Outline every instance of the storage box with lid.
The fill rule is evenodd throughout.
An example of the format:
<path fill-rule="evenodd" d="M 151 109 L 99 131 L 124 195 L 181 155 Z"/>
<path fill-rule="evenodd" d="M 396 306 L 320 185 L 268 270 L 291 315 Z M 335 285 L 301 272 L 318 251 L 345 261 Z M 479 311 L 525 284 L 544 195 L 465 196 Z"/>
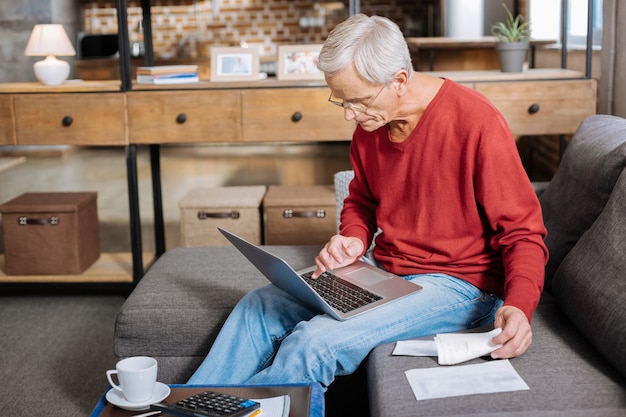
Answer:
<path fill-rule="evenodd" d="M 4 249 L 5 255 L 5 274 L 10 275 L 64 275 L 81 274 L 93 264 L 100 256 L 100 242 L 96 192 L 27 192 L 1 205 Z"/>
<path fill-rule="evenodd" d="M 207 188 L 196 188 L 189 191 L 179 202 L 181 221 L 181 245 L 185 247 L 212 246 L 226 246 L 230 243 L 218 232 L 217 227 L 221 227 L 255 244 L 261 244 L 261 221 L 260 206 L 267 188 L 260 185 L 258 186 L 234 186 Z"/>
<path fill-rule="evenodd" d="M 282 186 L 269 186 L 263 202 L 264 220 L 264 243 L 268 245 L 302 245 L 325 244 L 336 232 L 336 207 L 334 185 Z"/>

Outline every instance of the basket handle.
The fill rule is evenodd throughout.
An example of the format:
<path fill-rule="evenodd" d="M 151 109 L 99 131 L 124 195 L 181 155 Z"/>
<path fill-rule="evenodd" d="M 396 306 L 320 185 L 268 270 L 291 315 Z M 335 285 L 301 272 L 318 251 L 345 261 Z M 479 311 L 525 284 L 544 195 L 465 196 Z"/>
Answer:
<path fill-rule="evenodd" d="M 207 219 L 208 218 L 226 218 L 237 219 L 241 216 L 240 215 L 239 211 L 233 210 L 234 211 L 227 212 L 223 212 L 211 213 L 203 211 L 199 211 L 197 214 L 198 219 L 203 220 Z"/>
<path fill-rule="evenodd" d="M 291 209 L 285 209 L 283 212 L 283 218 L 292 218 L 296 217 L 303 218 L 310 218 L 314 217 L 319 218 L 325 218 L 326 214 L 324 209 L 311 210 L 307 211 L 295 211 Z"/>
<path fill-rule="evenodd" d="M 61 219 L 57 216 L 51 216 L 48 218 L 30 218 L 26 216 L 19 216 L 17 221 L 20 226 L 33 225 L 50 225 L 54 226 L 59 225 Z"/>

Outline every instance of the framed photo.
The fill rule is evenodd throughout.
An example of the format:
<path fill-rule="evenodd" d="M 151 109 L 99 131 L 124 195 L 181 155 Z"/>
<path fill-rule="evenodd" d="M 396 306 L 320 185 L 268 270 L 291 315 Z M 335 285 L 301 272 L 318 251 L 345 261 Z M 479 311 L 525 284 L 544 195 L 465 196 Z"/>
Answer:
<path fill-rule="evenodd" d="M 281 80 L 324 80 L 324 74 L 317 69 L 317 63 L 322 44 L 314 44 L 312 45 L 285 45 L 279 46 L 278 51 L 277 79 Z"/>
<path fill-rule="evenodd" d="M 259 52 L 258 48 L 224 47 L 213 47 L 211 50 L 211 81 L 243 81 L 258 80 L 259 76 Z"/>

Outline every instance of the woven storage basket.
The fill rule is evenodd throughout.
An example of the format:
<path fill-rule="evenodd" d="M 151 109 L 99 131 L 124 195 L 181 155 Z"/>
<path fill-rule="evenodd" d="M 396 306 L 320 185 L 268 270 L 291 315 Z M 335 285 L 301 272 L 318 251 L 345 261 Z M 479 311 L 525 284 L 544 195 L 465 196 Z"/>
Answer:
<path fill-rule="evenodd" d="M 210 246 L 226 246 L 230 243 L 218 232 L 217 227 L 221 227 L 255 244 L 261 244 L 261 223 L 260 206 L 266 191 L 266 186 L 228 186 L 230 187 L 200 188 L 192 189 L 179 203 L 181 218 L 181 244 L 185 247 Z"/>
<path fill-rule="evenodd" d="M 264 226 L 265 244 L 270 245 L 302 245 L 325 244 L 336 232 L 336 210 L 335 193 L 333 185 L 313 185 L 309 186 L 270 186 L 263 201 Z"/>
<path fill-rule="evenodd" d="M 68 275 L 81 274 L 93 264 L 100 256 L 99 226 L 97 208 L 97 192 L 27 192 L 1 205 L 5 259 L 5 273 L 9 275 Z"/>

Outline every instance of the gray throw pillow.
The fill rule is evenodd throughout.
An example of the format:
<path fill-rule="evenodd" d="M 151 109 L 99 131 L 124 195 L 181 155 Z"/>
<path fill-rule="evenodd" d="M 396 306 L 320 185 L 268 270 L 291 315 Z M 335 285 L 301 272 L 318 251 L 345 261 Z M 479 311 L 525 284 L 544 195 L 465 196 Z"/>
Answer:
<path fill-rule="evenodd" d="M 337 232 L 339 229 L 341 212 L 343 208 L 344 199 L 349 195 L 349 185 L 354 177 L 354 170 L 347 170 L 345 171 L 339 171 L 334 174 L 334 180 L 336 203 L 336 220 Z"/>
<path fill-rule="evenodd" d="M 626 169 L 621 175 L 606 206 L 594 224 L 587 230 L 565 258 L 554 276 L 553 285 L 553 292 L 566 314 L 581 332 L 622 374 L 626 376 L 626 303 Z"/>
<path fill-rule="evenodd" d="M 550 253 L 545 272 L 545 288 L 550 289 L 553 276 L 562 261 L 581 236 L 591 225 L 603 209 L 619 175 L 626 165 L 626 119 L 608 115 L 595 115 L 586 119 L 577 130 L 566 150 L 557 172 L 546 189 L 539 197 L 548 234 L 545 241 Z"/>

